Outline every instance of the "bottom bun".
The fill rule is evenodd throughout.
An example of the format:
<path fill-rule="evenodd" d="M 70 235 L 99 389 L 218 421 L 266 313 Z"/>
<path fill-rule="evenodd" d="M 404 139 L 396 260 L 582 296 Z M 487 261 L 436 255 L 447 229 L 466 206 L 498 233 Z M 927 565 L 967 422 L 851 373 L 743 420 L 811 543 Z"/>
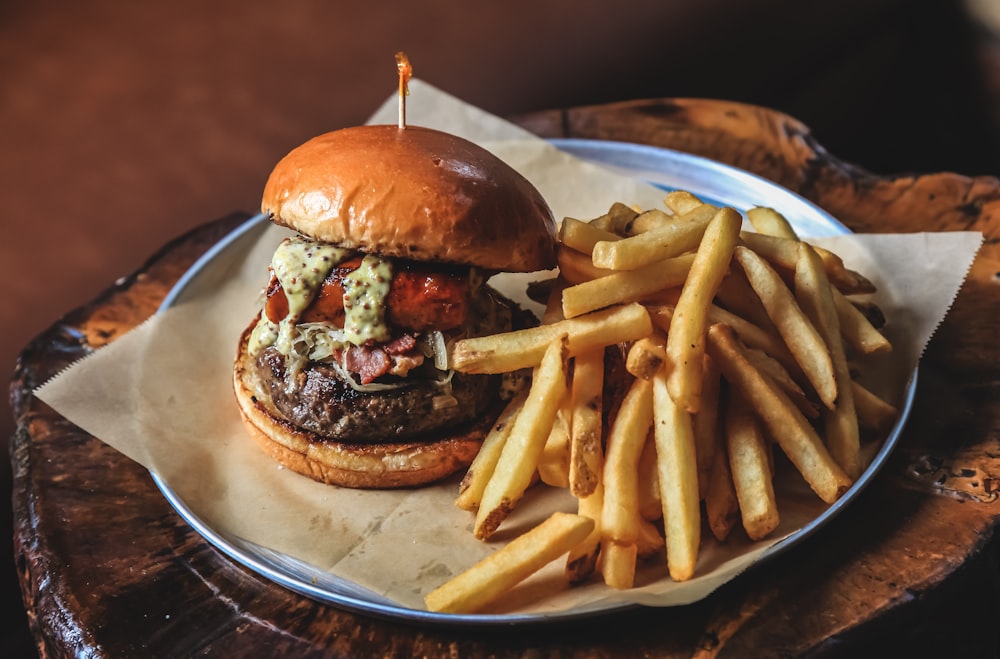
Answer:
<path fill-rule="evenodd" d="M 246 343 L 251 325 L 242 337 L 234 369 L 234 390 L 244 424 L 251 438 L 270 456 L 285 467 L 323 483 L 353 488 L 380 489 L 424 485 L 444 478 L 470 465 L 496 415 L 489 414 L 472 426 L 442 431 L 442 436 L 436 440 L 389 443 L 351 444 L 336 441 L 302 429 L 275 415 L 266 405 L 262 387 L 256 386 L 252 369 L 246 368 Z"/>

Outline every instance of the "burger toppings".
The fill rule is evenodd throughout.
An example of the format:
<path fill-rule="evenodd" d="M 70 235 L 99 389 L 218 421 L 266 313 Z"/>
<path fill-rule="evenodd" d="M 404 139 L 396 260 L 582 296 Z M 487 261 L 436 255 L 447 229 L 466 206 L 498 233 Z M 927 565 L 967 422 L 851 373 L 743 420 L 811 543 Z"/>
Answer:
<path fill-rule="evenodd" d="M 285 357 L 286 386 L 291 386 L 291 378 L 310 361 L 330 363 L 357 391 L 374 391 L 406 385 L 401 379 L 415 371 L 444 384 L 450 382 L 445 332 L 454 335 L 468 329 L 470 306 L 483 307 L 474 298 L 481 295 L 481 277 L 471 271 L 433 269 L 433 265 L 363 255 L 298 235 L 284 240 L 277 248 L 271 262 L 271 276 L 262 314 L 250 338 L 249 352 L 254 355 L 271 346 Z"/>

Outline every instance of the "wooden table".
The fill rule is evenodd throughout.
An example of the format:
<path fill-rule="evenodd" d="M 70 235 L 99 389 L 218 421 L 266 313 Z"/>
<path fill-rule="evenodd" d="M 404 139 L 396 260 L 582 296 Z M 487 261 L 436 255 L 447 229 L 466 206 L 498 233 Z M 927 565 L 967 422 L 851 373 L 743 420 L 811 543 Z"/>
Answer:
<path fill-rule="evenodd" d="M 169 506 L 145 470 L 72 425 L 30 395 L 33 388 L 77 358 L 117 338 L 152 314 L 173 284 L 199 255 L 247 216 L 239 213 L 208 223 L 166 245 L 139 270 L 67 315 L 22 350 L 10 394 L 18 428 L 13 443 L 15 547 L 29 618 L 43 656 L 562 656 L 633 657 L 854 656 L 865 653 L 997 656 L 1000 603 L 996 534 L 1000 477 L 1000 344 L 995 337 L 1000 299 L 1000 181 L 943 174 L 913 178 L 877 178 L 826 153 L 796 120 L 761 108 L 710 101 L 665 99 L 538 113 L 517 120 L 542 136 L 595 138 L 653 144 L 701 154 L 759 173 L 811 199 L 856 231 L 981 230 L 988 238 L 964 289 L 923 360 L 913 416 L 887 467 L 842 515 L 792 551 L 733 582 L 703 602 L 680 609 L 638 609 L 581 622 L 502 629 L 422 627 L 345 612 L 292 593 L 231 562 L 195 533 Z"/>

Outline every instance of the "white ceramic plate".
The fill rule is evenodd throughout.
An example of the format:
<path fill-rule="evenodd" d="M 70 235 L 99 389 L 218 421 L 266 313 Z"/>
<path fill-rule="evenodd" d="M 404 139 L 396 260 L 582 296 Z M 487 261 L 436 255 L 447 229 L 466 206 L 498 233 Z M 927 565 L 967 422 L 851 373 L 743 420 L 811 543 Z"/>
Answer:
<path fill-rule="evenodd" d="M 828 236 L 849 233 L 848 229 L 810 202 L 762 178 L 717 162 L 674 151 L 641 145 L 589 140 L 553 140 L 555 145 L 582 159 L 593 161 L 668 189 L 686 189 L 708 201 L 744 210 L 756 205 L 777 207 L 803 235 Z M 154 480 L 171 505 L 205 539 L 229 557 L 251 570 L 295 592 L 344 609 L 381 617 L 425 623 L 491 625 L 537 623 L 586 617 L 634 606 L 624 603 L 602 604 L 549 614 L 454 615 L 436 613 L 403 607 L 337 576 L 290 557 L 238 538 L 228 537 L 205 524 L 169 487 L 154 475 Z M 225 274 L 230 263 L 241 256 L 269 224 L 259 215 L 248 220 L 208 251 L 177 283 L 161 305 L 162 310 L 178 304 Z M 895 446 L 909 415 L 916 386 L 915 371 L 904 392 L 899 418 L 870 465 L 845 495 L 812 521 L 766 551 L 765 560 L 783 553 L 819 529 L 853 501 L 881 468 Z"/>

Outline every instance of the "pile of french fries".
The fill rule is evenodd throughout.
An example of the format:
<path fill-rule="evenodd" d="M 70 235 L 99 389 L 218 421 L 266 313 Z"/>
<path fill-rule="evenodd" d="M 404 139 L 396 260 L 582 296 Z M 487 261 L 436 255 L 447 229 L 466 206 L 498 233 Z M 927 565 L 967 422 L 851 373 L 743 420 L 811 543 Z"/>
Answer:
<path fill-rule="evenodd" d="M 503 373 L 531 369 L 531 385 L 511 402 L 495 424 L 461 484 L 456 505 L 476 514 L 473 532 L 480 540 L 489 540 L 535 483 L 568 489 L 577 500 L 577 513 L 558 513 L 426 596 L 428 610 L 471 613 L 484 607 L 538 569 L 565 554 L 567 580 L 577 582 L 600 576 L 611 588 L 626 589 L 634 586 L 637 562 L 665 554 L 670 577 L 678 582 L 695 577 L 703 524 L 722 542 L 739 526 L 752 541 L 768 537 L 781 521 L 773 483 L 776 446 L 822 501 L 833 504 L 865 469 L 862 435 L 882 436 L 895 419 L 897 409 L 857 383 L 866 356 L 890 350 L 877 310 L 864 299 L 875 287 L 832 253 L 799 239 L 789 222 L 774 209 L 759 207 L 745 212 L 752 230 L 743 230 L 744 216 L 730 207 L 716 207 L 683 190 L 667 193 L 663 209 L 638 210 L 621 203 L 590 222 L 566 218 L 560 228 L 559 276 L 550 282 L 546 311 L 539 327 L 457 342 L 451 356 L 453 369 L 470 373 Z"/>

